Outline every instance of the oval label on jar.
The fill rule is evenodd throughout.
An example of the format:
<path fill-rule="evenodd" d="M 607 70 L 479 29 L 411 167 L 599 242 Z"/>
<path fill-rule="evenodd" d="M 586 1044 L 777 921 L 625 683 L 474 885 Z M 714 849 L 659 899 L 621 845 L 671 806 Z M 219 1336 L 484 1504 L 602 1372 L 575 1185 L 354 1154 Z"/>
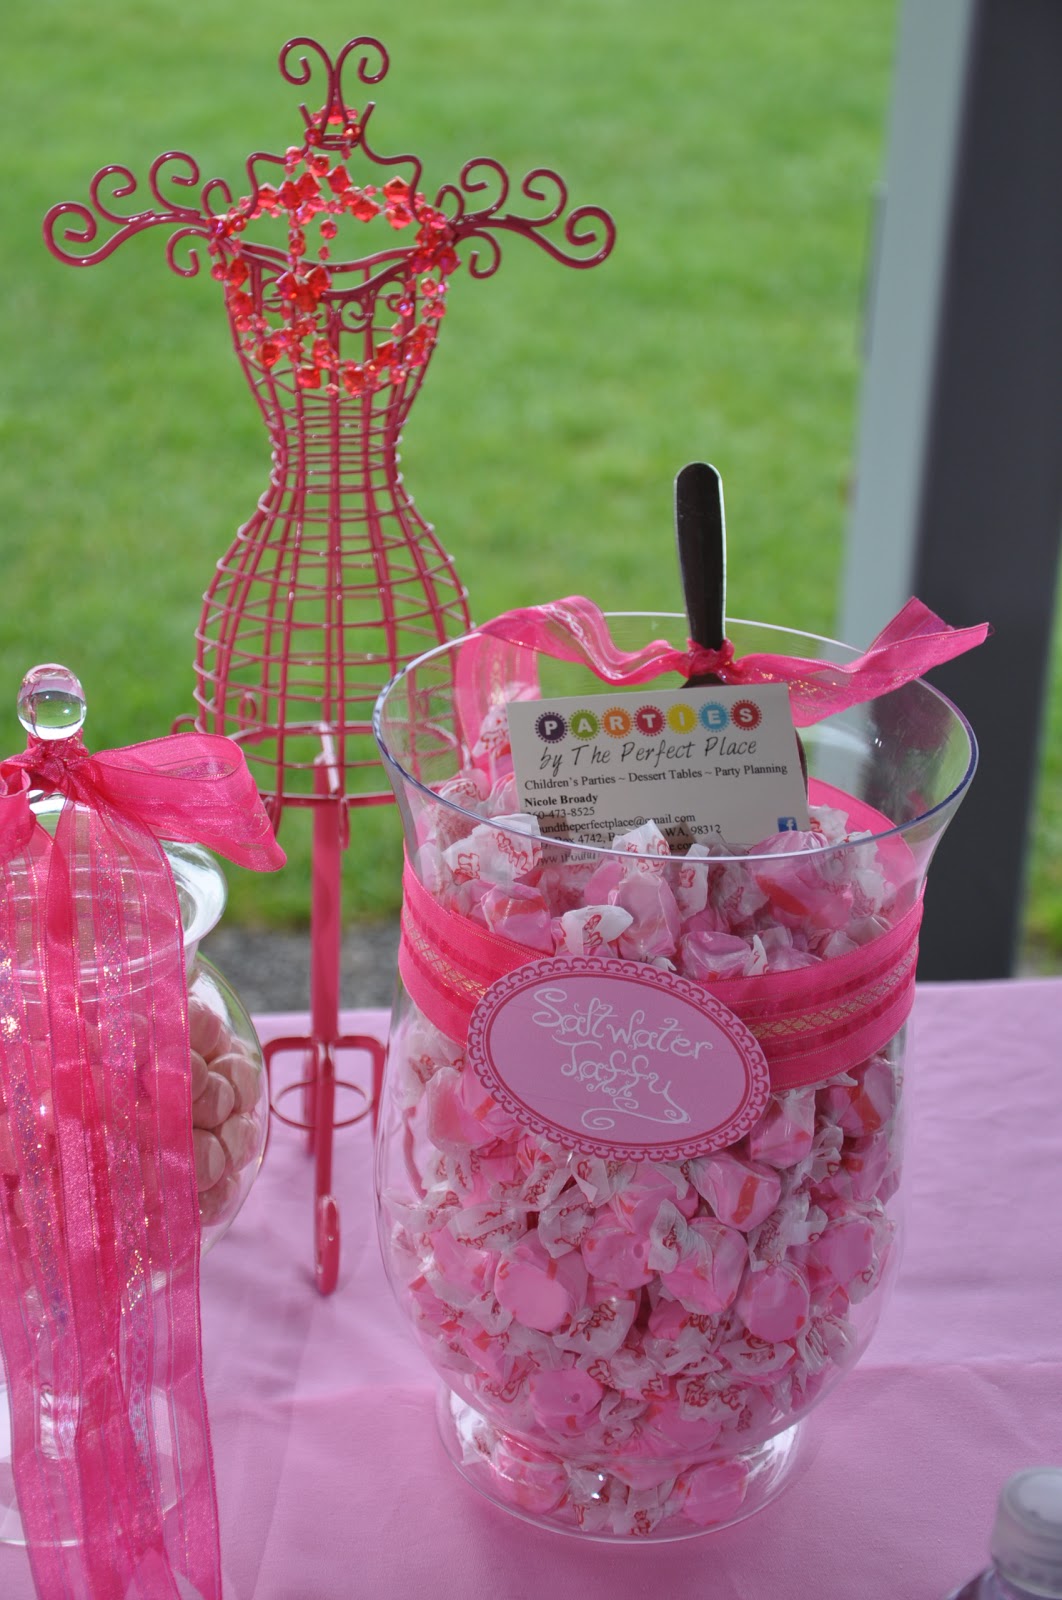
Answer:
<path fill-rule="evenodd" d="M 580 1151 L 622 1159 L 684 1160 L 723 1148 L 749 1133 L 764 1111 L 770 1091 L 769 1068 L 758 1041 L 736 1015 L 702 987 L 689 980 L 630 961 L 555 956 L 521 966 L 490 987 L 477 1004 L 470 1020 L 467 1048 L 470 1065 L 495 1100 L 527 1128 Z"/>

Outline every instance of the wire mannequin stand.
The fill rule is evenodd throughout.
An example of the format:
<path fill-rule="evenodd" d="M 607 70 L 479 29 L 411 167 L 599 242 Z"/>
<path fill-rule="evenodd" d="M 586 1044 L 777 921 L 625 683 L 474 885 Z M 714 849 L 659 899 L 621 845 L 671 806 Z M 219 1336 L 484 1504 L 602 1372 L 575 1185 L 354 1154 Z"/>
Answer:
<path fill-rule="evenodd" d="M 155 226 L 170 227 L 166 261 L 179 276 L 196 276 L 204 243 L 224 292 L 234 347 L 266 425 L 273 453 L 269 485 L 214 572 L 196 634 L 195 727 L 239 741 L 277 829 L 287 806 L 313 808 L 310 1033 L 268 1043 L 267 1062 L 294 1051 L 305 1061 L 304 1078 L 273 1096 L 274 1116 L 307 1132 L 315 1164 L 314 1253 L 316 1286 L 330 1294 L 339 1274 L 340 1224 L 331 1181 L 334 1128 L 358 1121 L 378 1104 L 384 1050 L 374 1036 L 340 1034 L 340 859 L 350 839 L 350 808 L 389 801 L 372 740 L 370 717 L 380 689 L 406 661 L 470 628 L 467 593 L 431 526 L 419 516 L 399 471 L 398 442 L 438 336 L 450 277 L 460 266 L 476 279 L 496 272 L 506 231 L 531 240 L 562 264 L 586 269 L 606 259 L 615 239 L 613 220 L 597 206 L 572 209 L 563 179 L 545 167 L 527 174 L 518 192 L 531 214 L 509 210 L 510 180 L 501 164 L 475 157 L 429 203 L 420 189 L 422 163 L 413 155 L 380 156 L 367 137 L 374 103 L 354 108 L 343 95 L 345 72 L 365 87 L 382 81 L 390 61 L 379 40 L 351 39 L 333 60 L 319 42 L 300 36 L 280 50 L 280 75 L 300 88 L 323 76 L 325 91 L 320 110 L 301 105 L 302 138 L 282 155 L 256 152 L 246 159 L 247 193 L 238 199 L 224 178 L 201 183 L 200 167 L 186 152 L 164 152 L 151 164 L 148 209 L 129 210 L 140 184 L 128 167 L 107 165 L 90 180 L 89 201 L 56 204 L 44 220 L 45 243 L 58 259 L 72 265 L 97 265 L 131 237 Z M 336 1076 L 338 1051 L 363 1051 L 371 1062 L 371 1092 Z M 336 261 L 339 227 L 371 229 L 379 248 Z M 362 1097 L 357 1115 L 335 1122 L 339 1087 Z M 293 1089 L 302 1094 L 301 1118 L 280 1108 Z"/>

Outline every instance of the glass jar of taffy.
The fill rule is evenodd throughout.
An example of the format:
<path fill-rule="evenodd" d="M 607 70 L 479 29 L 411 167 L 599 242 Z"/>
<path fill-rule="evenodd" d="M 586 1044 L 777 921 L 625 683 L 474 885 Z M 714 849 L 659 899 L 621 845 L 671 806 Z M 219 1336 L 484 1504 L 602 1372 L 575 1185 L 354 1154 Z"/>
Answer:
<path fill-rule="evenodd" d="M 933 850 L 972 778 L 976 746 L 965 719 L 909 666 L 886 672 L 841 644 L 756 624 L 728 623 L 732 683 L 757 681 L 747 662 L 791 683 L 809 774 L 806 818 L 738 849 L 647 797 L 645 816 L 597 845 L 551 828 L 514 773 L 508 707 L 564 697 L 599 723 L 610 687 L 637 684 L 649 709 L 690 675 L 678 617 L 560 615 L 564 605 L 511 616 L 421 657 L 390 683 L 377 704 L 376 734 L 402 810 L 407 844 L 400 975 L 378 1132 L 378 1212 L 382 1249 L 394 1289 L 440 1379 L 439 1422 L 448 1451 L 463 1474 L 495 1502 L 541 1525 L 599 1539 L 679 1539 L 744 1518 L 775 1495 L 800 1462 L 804 1419 L 866 1347 L 897 1264 L 905 1027 L 912 998 L 922 888 Z M 548 719 L 538 718 L 539 737 L 563 744 Z M 905 658 L 902 624 L 892 661 Z"/>
<path fill-rule="evenodd" d="M 87 707 L 79 682 L 65 667 L 47 663 L 26 674 L 17 709 L 28 738 L 25 752 L 0 763 L 0 859 L 4 880 L 0 973 L 0 1172 L 4 1214 L 0 1381 L 0 1541 L 45 1549 L 84 1543 L 81 1485 L 106 1479 L 112 1503 L 133 1494 L 144 1517 L 173 1504 L 208 1471 L 198 1345 L 198 1259 L 231 1225 L 260 1167 L 268 1127 L 268 1086 L 260 1044 L 243 1004 L 198 947 L 223 912 L 226 883 L 212 854 L 191 840 L 203 836 L 246 866 L 274 866 L 283 860 L 239 752 L 225 740 L 185 735 L 92 755 L 80 738 Z M 104 1471 L 93 1441 L 135 1437 L 138 1448 Z"/>

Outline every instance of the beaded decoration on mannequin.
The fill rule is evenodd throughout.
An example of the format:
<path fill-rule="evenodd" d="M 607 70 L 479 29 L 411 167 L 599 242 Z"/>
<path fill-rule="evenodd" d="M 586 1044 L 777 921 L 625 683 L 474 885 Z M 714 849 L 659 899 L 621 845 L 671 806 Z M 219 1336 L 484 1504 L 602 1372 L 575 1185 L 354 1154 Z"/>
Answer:
<path fill-rule="evenodd" d="M 368 1050 L 377 1082 L 383 1058 L 379 1041 L 339 1033 L 339 862 L 349 837 L 349 808 L 391 800 L 371 737 L 371 712 L 381 688 L 406 661 L 470 627 L 466 591 L 432 527 L 419 515 L 398 468 L 397 443 L 437 340 L 450 278 L 461 267 L 474 279 L 497 271 L 505 233 L 532 240 L 557 262 L 586 269 L 606 259 L 615 239 L 613 220 L 597 206 L 568 207 L 568 187 L 554 171 L 537 167 L 522 180 L 514 211 L 509 177 L 497 160 L 474 158 L 428 202 L 416 155 L 381 156 L 369 140 L 374 103 L 348 103 L 343 84 L 376 85 L 387 75 L 389 55 L 375 38 L 353 38 L 333 59 L 317 41 L 301 36 L 283 46 L 278 63 L 283 80 L 300 88 L 324 77 L 320 109 L 302 107 L 300 139 L 282 154 L 254 153 L 246 161 L 246 193 L 238 196 L 224 178 L 202 181 L 198 163 L 185 152 L 161 153 L 149 169 L 150 204 L 131 211 L 140 183 L 127 166 L 107 165 L 90 180 L 88 202 L 63 202 L 48 211 L 43 231 L 50 252 L 69 265 L 97 265 L 132 237 L 154 227 L 170 228 L 166 261 L 180 277 L 198 274 L 203 245 L 224 293 L 234 347 L 269 432 L 273 467 L 258 505 L 216 567 L 197 627 L 195 728 L 238 740 L 276 826 L 288 805 L 314 807 L 311 1036 L 280 1044 L 308 1052 L 303 1117 L 317 1161 L 317 1282 L 325 1292 L 334 1285 L 338 1261 L 338 1220 L 330 1190 L 336 1049 Z"/>

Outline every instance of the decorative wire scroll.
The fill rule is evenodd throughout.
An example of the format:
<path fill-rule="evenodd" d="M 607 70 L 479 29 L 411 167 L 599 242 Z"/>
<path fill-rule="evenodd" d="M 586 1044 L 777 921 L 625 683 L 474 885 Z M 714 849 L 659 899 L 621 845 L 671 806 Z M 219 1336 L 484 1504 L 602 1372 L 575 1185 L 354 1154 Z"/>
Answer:
<path fill-rule="evenodd" d="M 474 279 L 496 272 L 506 232 L 531 240 L 562 264 L 585 269 L 603 262 L 615 242 L 613 219 L 598 206 L 568 207 L 568 186 L 549 168 L 535 168 L 521 181 L 513 209 L 511 181 L 500 162 L 473 158 L 429 201 L 421 190 L 422 162 L 412 154 L 381 156 L 367 137 L 375 103 L 350 104 L 343 80 L 365 87 L 382 82 L 390 62 L 382 43 L 366 36 L 350 40 L 334 59 L 313 39 L 299 36 L 282 47 L 280 75 L 297 88 L 324 77 L 324 103 L 313 113 L 302 103 L 303 134 L 282 156 L 256 151 L 245 161 L 247 192 L 239 197 L 222 177 L 204 182 L 194 157 L 174 150 L 158 155 L 148 171 L 149 206 L 135 210 L 139 181 L 125 165 L 104 166 L 90 182 L 88 201 L 53 206 L 43 222 L 46 244 L 57 258 L 71 265 L 95 265 L 149 227 L 171 228 L 165 259 L 178 276 L 195 277 L 205 248 L 224 293 L 235 348 L 270 435 L 273 463 L 268 487 L 217 568 L 206 595 L 197 633 L 196 727 L 238 739 L 277 824 L 284 804 L 369 803 L 384 799 L 371 731 L 372 706 L 382 685 L 408 660 L 470 626 L 466 592 L 433 530 L 417 513 L 397 465 L 399 435 L 438 337 L 450 276 L 463 264 Z M 338 259 L 340 232 L 365 227 L 371 249 Z M 313 781 L 313 767 L 328 767 L 329 785 Z"/>

